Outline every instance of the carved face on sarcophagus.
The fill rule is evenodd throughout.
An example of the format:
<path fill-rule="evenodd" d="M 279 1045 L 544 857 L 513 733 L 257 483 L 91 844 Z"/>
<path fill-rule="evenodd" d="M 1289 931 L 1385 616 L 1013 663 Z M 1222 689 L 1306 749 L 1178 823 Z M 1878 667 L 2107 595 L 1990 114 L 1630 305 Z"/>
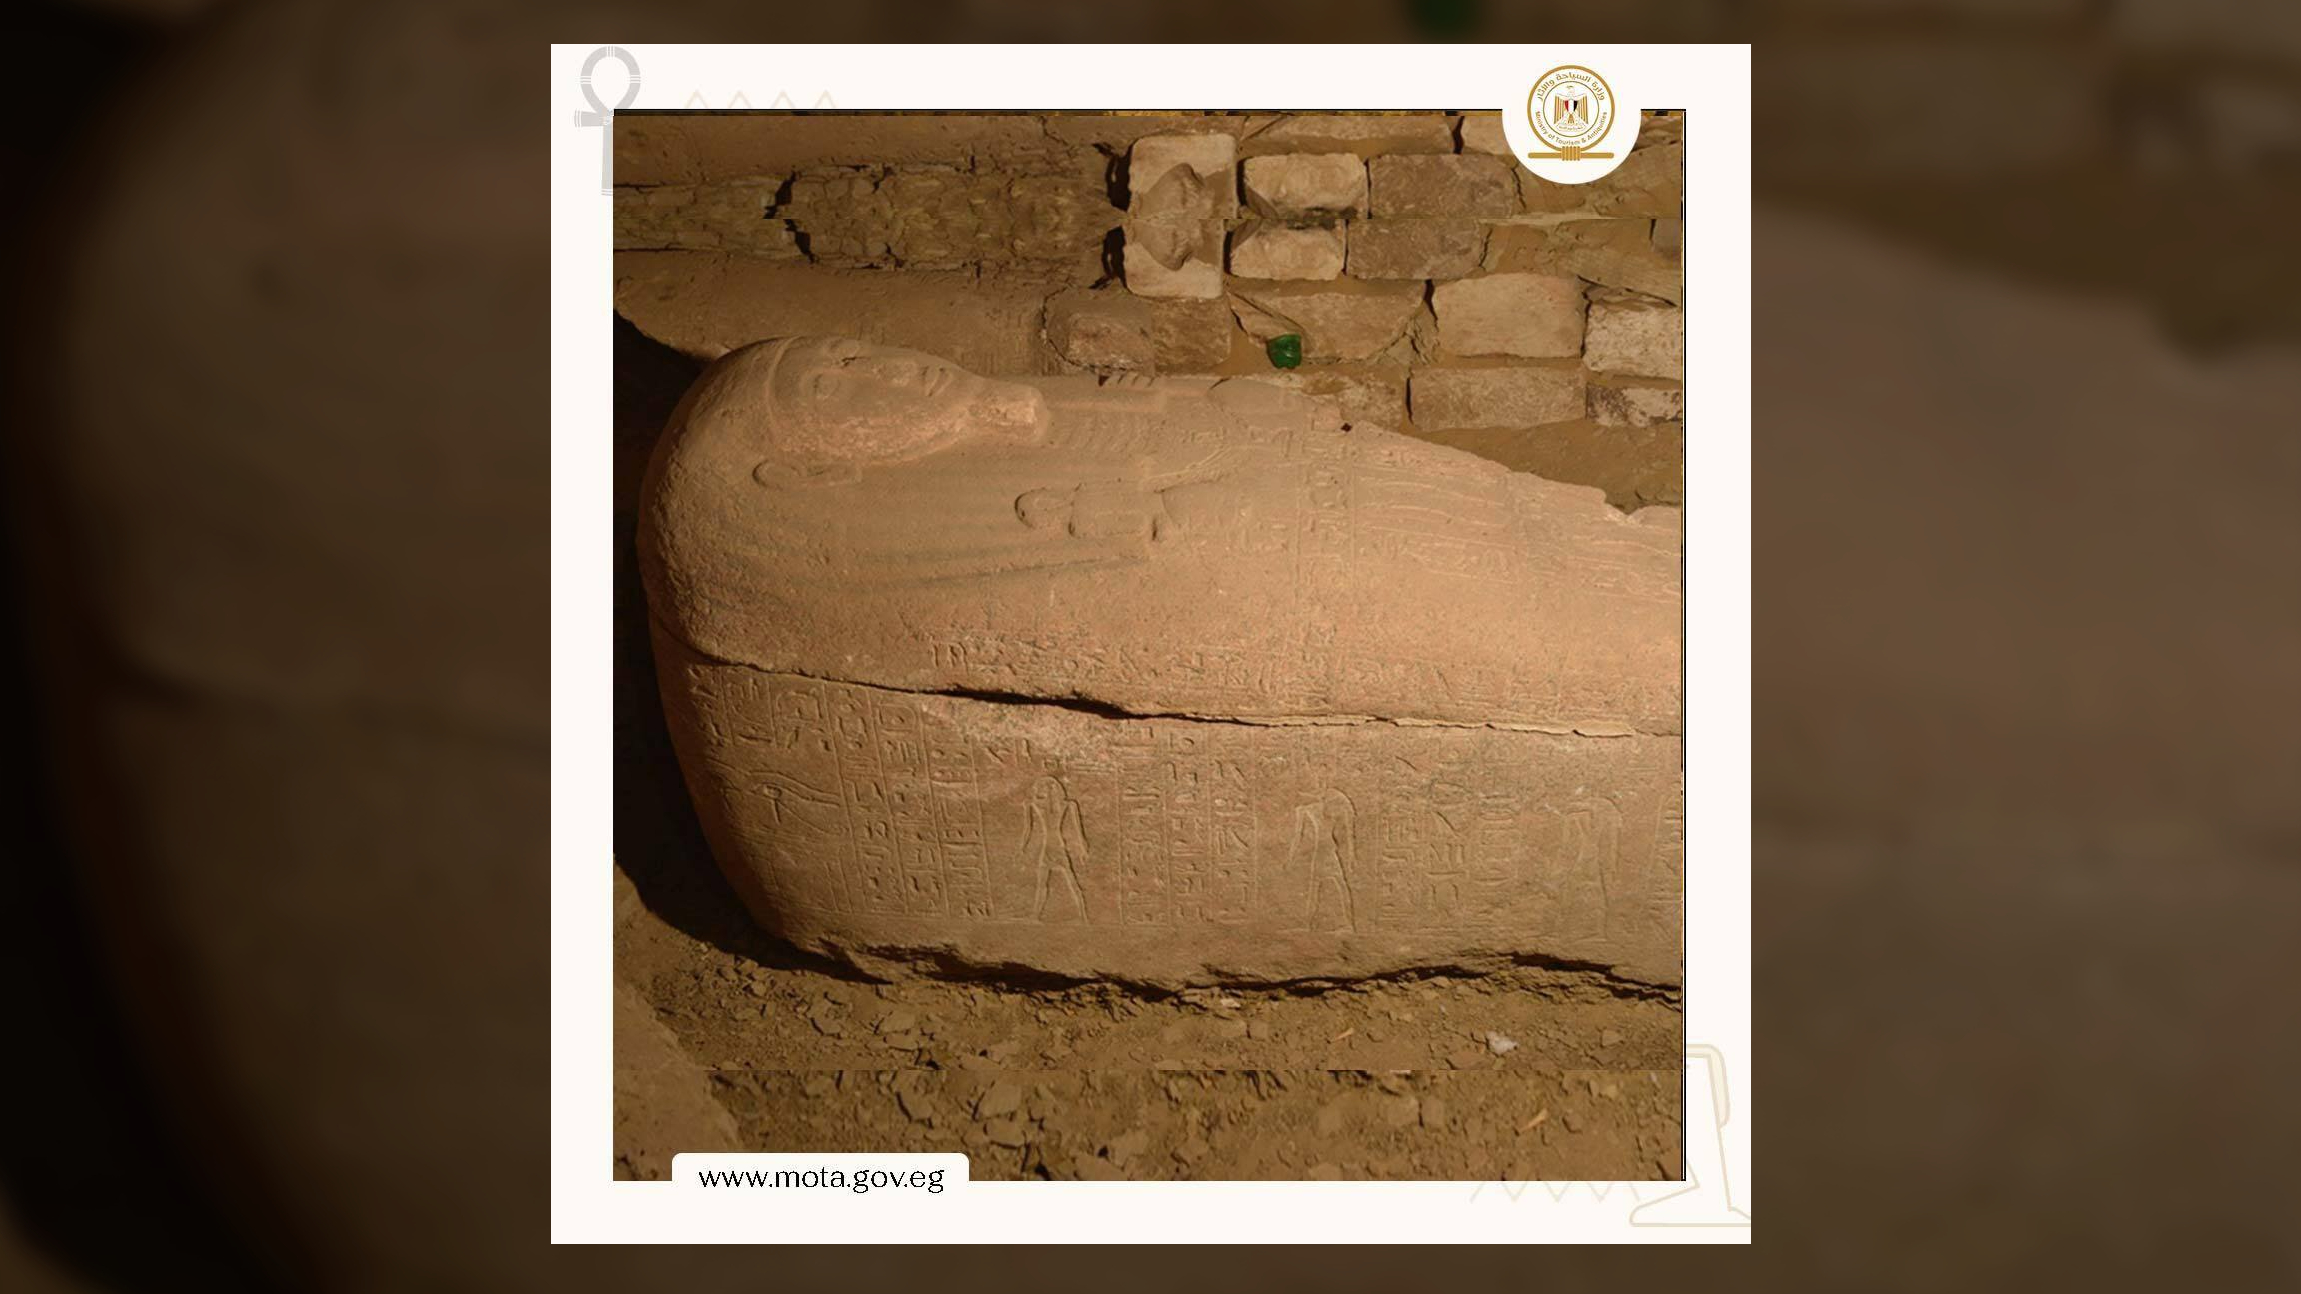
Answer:
<path fill-rule="evenodd" d="M 717 857 L 761 921 L 799 944 L 873 965 L 1001 966 L 1156 983 L 1291 980 L 1544 959 L 1591 964 L 1655 983 L 1680 981 L 1684 841 L 1680 737 L 1680 533 L 1674 508 L 1619 514 L 1593 490 L 1550 482 L 1383 430 L 1341 427 L 1312 402 L 1253 380 L 983 379 L 935 358 L 841 338 L 747 346 L 712 365 L 673 417 L 649 473 L 640 538 L 663 695 L 691 791 Z"/>
<path fill-rule="evenodd" d="M 726 357 L 698 382 L 689 416 L 735 422 L 751 432 L 767 473 L 797 476 L 846 475 L 865 464 L 914 458 L 966 440 L 1006 435 L 1030 440 L 1044 429 L 1044 401 L 1029 387 L 987 380 L 932 355 L 841 338 L 801 337 L 745 348 Z"/>

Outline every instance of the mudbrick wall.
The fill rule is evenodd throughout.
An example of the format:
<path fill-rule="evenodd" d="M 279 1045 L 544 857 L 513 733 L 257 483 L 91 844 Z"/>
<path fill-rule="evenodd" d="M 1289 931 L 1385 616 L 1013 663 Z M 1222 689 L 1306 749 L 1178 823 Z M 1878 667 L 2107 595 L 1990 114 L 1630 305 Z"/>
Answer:
<path fill-rule="evenodd" d="M 1251 375 L 1331 403 L 1347 423 L 1399 430 L 1559 480 L 1599 486 L 1622 509 L 1682 501 L 1682 116 L 1648 112 L 1633 152 L 1610 177 L 1584 186 L 1546 183 L 1511 160 L 1498 113 L 1024 115 L 866 114 L 621 114 L 614 123 L 617 310 L 650 337 L 700 359 L 762 337 L 834 331 L 946 355 L 983 374 Z M 1267 343 L 1289 335 L 1300 338 L 1300 367 L 1279 368 Z"/>

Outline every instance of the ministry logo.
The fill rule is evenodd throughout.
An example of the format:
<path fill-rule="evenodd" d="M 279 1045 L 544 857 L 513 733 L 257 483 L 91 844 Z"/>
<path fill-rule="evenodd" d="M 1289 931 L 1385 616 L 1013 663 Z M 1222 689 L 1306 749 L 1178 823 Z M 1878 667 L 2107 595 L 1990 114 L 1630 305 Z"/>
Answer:
<path fill-rule="evenodd" d="M 1569 162 L 1614 159 L 1615 153 L 1594 149 L 1608 136 L 1615 118 L 1614 95 L 1604 79 L 1588 68 L 1568 64 L 1547 72 L 1535 82 L 1527 101 L 1526 113 L 1529 126 L 1547 149 L 1527 152 L 1528 159 Z"/>

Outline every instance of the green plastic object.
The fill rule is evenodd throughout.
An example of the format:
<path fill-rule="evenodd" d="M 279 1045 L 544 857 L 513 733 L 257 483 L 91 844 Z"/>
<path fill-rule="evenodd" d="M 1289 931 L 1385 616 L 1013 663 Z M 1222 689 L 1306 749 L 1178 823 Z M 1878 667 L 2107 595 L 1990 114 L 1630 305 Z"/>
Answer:
<path fill-rule="evenodd" d="M 1274 367 L 1282 369 L 1298 368 L 1302 361 L 1302 339 L 1299 334 L 1284 334 L 1271 338 L 1266 345 L 1267 354 Z"/>

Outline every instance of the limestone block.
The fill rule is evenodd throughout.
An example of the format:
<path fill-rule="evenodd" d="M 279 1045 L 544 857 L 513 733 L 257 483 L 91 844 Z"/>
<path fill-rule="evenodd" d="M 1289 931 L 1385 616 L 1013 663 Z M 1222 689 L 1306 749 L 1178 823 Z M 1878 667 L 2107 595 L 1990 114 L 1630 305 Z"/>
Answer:
<path fill-rule="evenodd" d="M 1049 136 L 1039 118 L 1016 114 L 870 113 L 792 113 L 775 116 L 772 129 L 760 129 L 761 118 L 741 113 L 706 112 L 670 114 L 626 113 L 613 122 L 614 178 L 616 185 L 699 184 L 763 176 L 786 176 L 798 170 L 830 165 L 1045 166 L 1059 164 L 1071 147 Z"/>
<path fill-rule="evenodd" d="M 1114 154 L 1125 152 L 1138 140 L 1148 135 L 1219 133 L 1235 139 L 1249 127 L 1249 118 L 1240 114 L 1134 113 L 1100 114 L 1063 112 L 1050 114 L 1043 119 L 1048 137 L 1074 146 L 1104 149 Z"/>
<path fill-rule="evenodd" d="M 762 337 L 835 330 L 889 344 L 938 350 L 983 373 L 1012 374 L 1058 371 L 1057 357 L 1042 334 L 1042 315 L 1048 293 L 1043 285 L 972 272 L 831 270 L 753 257 L 733 257 L 701 252 L 618 252 L 615 261 L 615 308 L 645 334 L 687 355 L 708 360 Z"/>
<path fill-rule="evenodd" d="M 1613 427 L 1580 420 L 1535 427 L 1430 431 L 1417 427 L 1413 435 L 1475 454 L 1508 467 L 1556 481 L 1587 485 L 1603 490 L 1610 505 L 1631 513 L 1658 504 L 1677 505 L 1683 501 L 1683 425 L 1667 422 L 1648 427 Z"/>
<path fill-rule="evenodd" d="M 1223 239 L 1227 223 L 1237 212 L 1236 141 L 1222 133 L 1146 136 L 1132 144 L 1128 172 L 1130 199 L 1123 267 L 1129 289 L 1141 296 L 1211 298 L 1222 295 Z"/>
<path fill-rule="evenodd" d="M 1675 303 L 1682 298 L 1682 269 L 1674 254 L 1666 255 L 1656 247 L 1656 220 L 1602 219 L 1573 219 L 1541 225 L 1507 223 L 1494 226 L 1488 241 L 1486 268 L 1503 271 L 1534 271 L 1567 275 Z"/>
<path fill-rule="evenodd" d="M 1253 380 L 983 379 L 933 357 L 820 337 L 746 346 L 705 371 L 659 442 L 642 503 L 639 549 L 668 724 L 712 852 L 757 918 L 789 941 L 873 969 L 1003 967 L 1158 984 L 1281 981 L 1569 959 L 1650 983 L 1680 983 L 1685 810 L 1679 767 L 1679 528 L 1674 510 L 1617 513 L 1593 489 L 1557 484 L 1379 429 L 1341 432 L 1318 403 Z"/>
<path fill-rule="evenodd" d="M 1259 124 L 1240 140 L 1241 156 L 1280 153 L 1351 152 L 1363 157 L 1389 153 L 1451 153 L 1454 147 L 1453 128 L 1446 115 L 1436 113 L 1371 113 L 1363 114 L 1286 114 Z"/>
<path fill-rule="evenodd" d="M 1246 379 L 1302 394 L 1326 410 L 1334 427 L 1349 430 L 1367 429 L 1402 430 L 1407 421 L 1407 370 L 1404 366 L 1373 368 L 1347 368 L 1326 366 L 1258 374 Z"/>
<path fill-rule="evenodd" d="M 1071 290 L 1057 295 L 1048 302 L 1045 325 L 1047 338 L 1067 363 L 1101 371 L 1152 370 L 1156 363 L 1150 302 L 1113 287 L 1099 290 Z"/>
<path fill-rule="evenodd" d="M 1617 385 L 1592 383 L 1588 388 L 1588 408 L 1590 418 L 1601 425 L 1646 427 L 1669 422 L 1682 422 L 1684 418 L 1684 391 L 1678 386 Z"/>
<path fill-rule="evenodd" d="M 1025 262 L 1057 262 L 1098 272 L 1104 235 L 1121 220 L 1096 175 L 1079 169 L 1039 174 L 944 166 L 914 166 L 879 169 L 832 168 L 802 172 L 790 178 L 787 193 L 765 212 L 773 224 L 787 225 L 816 263 L 836 267 L 951 269 Z"/>
<path fill-rule="evenodd" d="M 1374 216 L 1422 216 L 1499 218 L 1517 210 L 1517 176 L 1521 169 L 1509 159 L 1485 154 L 1386 155 L 1369 160 L 1370 209 Z"/>
<path fill-rule="evenodd" d="M 1261 220 L 1242 227 L 1231 235 L 1230 272 L 1241 277 L 1270 280 L 1329 280 L 1340 277 L 1345 264 L 1345 241 L 1341 225 L 1289 226 Z"/>
<path fill-rule="evenodd" d="M 1210 372 L 1224 363 L 1230 355 L 1237 325 L 1228 301 L 1220 298 L 1159 300 L 1150 301 L 1152 345 L 1158 371 L 1169 374 Z"/>
<path fill-rule="evenodd" d="M 804 258 L 787 221 L 766 218 L 781 182 L 777 180 L 751 180 L 710 186 L 677 184 L 646 187 L 617 187 L 614 193 L 614 246 L 619 250 L 679 249 L 725 251 L 793 260 Z"/>
<path fill-rule="evenodd" d="M 1576 278 L 1529 273 L 1503 273 L 1439 284 L 1432 295 L 1442 349 L 1450 356 L 1511 356 L 1531 358 L 1572 357 L 1582 349 L 1585 302 L 1583 285 Z"/>
<path fill-rule="evenodd" d="M 1585 346 L 1585 364 L 1594 372 L 1677 378 L 1684 377 L 1683 314 L 1679 308 L 1652 306 L 1631 302 L 1596 302 L 1590 308 Z"/>
<path fill-rule="evenodd" d="M 800 173 L 791 178 L 786 199 L 777 209 L 780 217 L 807 225 L 809 257 L 821 264 L 843 268 L 888 266 L 894 262 L 886 240 L 895 225 L 889 196 L 881 193 L 876 173 L 856 168 L 834 168 Z"/>
<path fill-rule="evenodd" d="M 1591 209 L 1601 214 L 1617 216 L 1679 217 L 1683 210 L 1683 146 L 1679 143 L 1643 144 L 1633 149 L 1616 170 L 1589 185 Z"/>
<path fill-rule="evenodd" d="M 1223 293 L 1223 274 L 1219 260 L 1221 242 L 1218 231 L 1216 237 L 1187 254 L 1179 263 L 1169 265 L 1141 243 L 1130 240 L 1124 248 L 1124 275 L 1128 290 L 1145 297 L 1215 299 Z"/>
<path fill-rule="evenodd" d="M 1177 167 L 1186 168 L 1203 183 L 1212 214 L 1225 220 L 1237 212 L 1235 173 L 1237 154 L 1235 138 L 1219 133 L 1190 133 L 1148 136 L 1137 139 L 1130 148 L 1128 176 L 1130 197 L 1136 200 L 1157 189 Z"/>
<path fill-rule="evenodd" d="M 1554 225 L 1546 223 L 1502 223 L 1489 226 L 1483 265 L 1490 271 L 1518 272 L 1552 270 L 1556 264 L 1556 256 L 1552 249 Z"/>
<path fill-rule="evenodd" d="M 1459 124 L 1458 132 L 1461 151 L 1511 156 L 1513 150 L 1506 137 L 1500 112 L 1492 111 L 1466 113 Z"/>
<path fill-rule="evenodd" d="M 1584 211 L 1590 196 L 1590 184 L 1564 184 L 1546 180 L 1521 167 L 1516 177 L 1519 193 L 1519 206 L 1522 211 L 1534 213 L 1558 213 Z"/>
<path fill-rule="evenodd" d="M 1121 223 L 1124 214 L 1113 207 L 1097 176 L 1073 174 L 1014 174 L 1003 192 L 992 190 L 985 205 L 1005 218 L 986 222 L 987 234 L 1004 238 L 1014 260 L 1069 260 L 1084 254 L 1089 261 L 1099 263 L 1102 244 L 1109 231 Z M 998 259 L 986 253 L 979 260 Z"/>
<path fill-rule="evenodd" d="M 1654 220 L 1650 243 L 1655 252 L 1674 261 L 1681 258 L 1683 246 L 1683 219 L 1674 217 Z"/>
<path fill-rule="evenodd" d="M 1446 279 L 1473 273 L 1479 268 L 1485 245 L 1485 227 L 1475 220 L 1424 219 L 1375 219 L 1354 221 L 1350 226 L 1349 273 L 1363 279 Z"/>
<path fill-rule="evenodd" d="M 889 173 L 879 186 L 891 219 L 886 243 L 895 264 L 904 268 L 956 269 L 974 262 L 973 247 L 989 226 L 1001 225 L 1009 207 L 1000 191 L 980 185 L 975 175 L 953 168 L 908 168 Z"/>
<path fill-rule="evenodd" d="M 1491 367 L 1471 368 L 1421 367 L 1414 371 L 1410 386 L 1410 408 L 1415 425 L 1423 431 L 1527 427 L 1580 419 L 1585 413 L 1584 377 L 1580 369 L 1559 367 Z"/>
<path fill-rule="evenodd" d="M 1600 179 L 1583 184 L 1562 184 L 1546 181 L 1519 167 L 1521 210 L 1542 213 L 1584 213 L 1609 216 L 1679 217 L 1683 209 L 1683 145 L 1664 133 L 1675 127 L 1675 122 L 1652 121 L 1640 134 L 1638 141 L 1616 169 Z"/>
<path fill-rule="evenodd" d="M 1291 332 L 1303 336 L 1305 359 L 1315 363 L 1365 361 L 1398 343 L 1424 306 L 1420 284 L 1356 283 L 1344 281 L 1328 286 L 1235 286 L 1230 298 L 1242 328 L 1258 341 Z"/>
<path fill-rule="evenodd" d="M 1287 219 L 1332 215 L 1358 215 L 1366 212 L 1368 188 L 1366 163 L 1354 153 L 1327 154 L 1280 154 L 1247 158 L 1242 167 L 1248 207 L 1260 215 Z"/>

